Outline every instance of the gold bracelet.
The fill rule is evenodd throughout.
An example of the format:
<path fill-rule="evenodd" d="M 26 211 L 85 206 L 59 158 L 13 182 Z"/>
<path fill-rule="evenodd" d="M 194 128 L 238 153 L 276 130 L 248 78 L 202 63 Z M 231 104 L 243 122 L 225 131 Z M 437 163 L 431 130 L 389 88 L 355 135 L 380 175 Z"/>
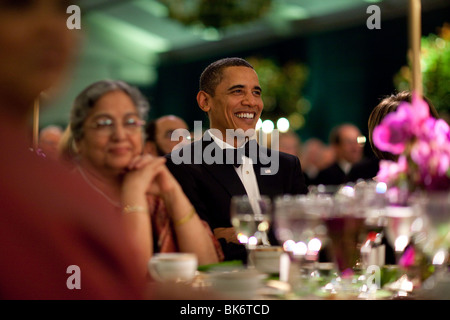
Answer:
<path fill-rule="evenodd" d="M 188 222 L 188 221 L 192 219 L 192 218 L 196 213 L 195 209 L 196 208 L 192 207 L 191 212 L 181 219 L 177 221 L 174 222 L 175 227 L 176 226 L 180 226 Z"/>
<path fill-rule="evenodd" d="M 123 209 L 123 213 L 125 214 L 137 212 L 142 212 L 147 213 L 148 211 L 145 207 L 141 206 L 126 205 Z"/>

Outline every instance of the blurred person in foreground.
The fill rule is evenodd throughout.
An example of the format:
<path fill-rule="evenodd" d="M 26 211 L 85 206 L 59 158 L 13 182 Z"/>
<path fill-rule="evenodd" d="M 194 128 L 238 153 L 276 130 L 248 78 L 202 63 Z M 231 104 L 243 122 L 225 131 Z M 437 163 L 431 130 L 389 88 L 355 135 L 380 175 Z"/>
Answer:
<path fill-rule="evenodd" d="M 33 103 L 40 93 L 58 82 L 67 69 L 76 45 L 74 32 L 66 28 L 67 17 L 66 9 L 73 2 L 58 0 L 13 1 L 0 0 L 0 146 L 8 155 L 0 158 L 0 175 L 3 179 L 0 188 L 0 299 L 128 299 L 151 298 L 179 298 L 168 287 L 160 286 L 147 290 L 144 277 L 136 272 L 136 266 L 139 262 L 137 252 L 124 227 L 121 217 L 114 213 L 103 198 L 88 188 L 83 180 L 67 173 L 66 168 L 44 159 L 29 151 L 31 141 L 29 125 L 33 109 Z M 79 267 L 80 287 L 76 287 L 76 267 Z"/>
<path fill-rule="evenodd" d="M 196 254 L 200 265 L 217 263 L 221 254 L 220 247 L 207 224 L 200 219 L 180 186 L 165 165 L 166 159 L 143 153 L 145 119 L 149 109 L 148 102 L 138 89 L 124 82 L 115 80 L 102 80 L 89 85 L 76 98 L 71 109 L 70 127 L 77 156 L 75 158 L 75 172 L 83 178 L 92 190 L 103 196 L 123 220 L 143 258 L 141 265 L 142 271 L 145 275 L 148 261 L 155 252 L 190 252 Z"/>
<path fill-rule="evenodd" d="M 68 176 L 65 169 L 29 151 L 31 141 L 29 125 L 35 100 L 42 91 L 57 83 L 69 64 L 76 43 L 74 32 L 66 28 L 66 9 L 70 2 L 57 0 L 24 1 L 0 1 L 0 145 L 9 155 L 0 159 L 0 173 L 3 182 L 0 187 L 0 240 L 2 253 L 0 260 L 0 299 L 135 299 L 143 296 L 142 277 L 136 275 L 135 268 L 137 257 L 119 218 L 113 214 L 100 198 L 93 196 L 91 191 L 86 189 L 84 181 Z M 66 282 L 71 274 L 66 271 L 73 265 L 79 266 L 81 273 L 81 289 L 70 289 Z"/>
<path fill-rule="evenodd" d="M 166 115 L 148 122 L 145 129 L 146 137 L 145 148 L 145 152 L 155 156 L 163 156 L 171 152 L 176 147 L 180 147 L 190 142 L 191 139 L 190 134 L 185 136 L 176 135 L 179 139 L 172 139 L 172 135 L 176 129 L 184 129 L 187 134 L 189 129 L 184 120 L 174 115 Z"/>
<path fill-rule="evenodd" d="M 255 127 L 263 109 L 262 93 L 257 74 L 252 66 L 244 59 L 234 57 L 217 60 L 205 68 L 200 77 L 200 84 L 197 99 L 198 106 L 209 115 L 210 129 L 203 134 L 202 138 L 167 155 L 168 160 L 167 165 L 178 181 L 201 217 L 208 222 L 222 245 L 226 260 L 238 259 L 246 261 L 247 257 L 245 248 L 237 239 L 235 229 L 231 226 L 230 211 L 231 198 L 235 195 L 247 195 L 251 199 L 257 199 L 262 195 L 274 196 L 282 194 L 293 194 L 308 193 L 298 157 L 259 146 L 256 140 Z M 272 237 L 271 244 L 276 244 L 276 241 Z"/>

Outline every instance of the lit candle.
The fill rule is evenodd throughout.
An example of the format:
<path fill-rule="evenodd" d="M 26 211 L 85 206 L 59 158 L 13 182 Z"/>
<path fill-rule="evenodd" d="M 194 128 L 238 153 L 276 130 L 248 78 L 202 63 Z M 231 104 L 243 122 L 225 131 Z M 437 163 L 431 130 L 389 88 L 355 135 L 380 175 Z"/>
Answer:
<path fill-rule="evenodd" d="M 421 0 L 409 0 L 410 8 L 409 26 L 410 42 L 411 65 L 412 73 L 411 86 L 411 90 L 416 93 L 419 97 L 423 97 L 423 88 L 421 70 L 420 60 L 421 42 Z"/>

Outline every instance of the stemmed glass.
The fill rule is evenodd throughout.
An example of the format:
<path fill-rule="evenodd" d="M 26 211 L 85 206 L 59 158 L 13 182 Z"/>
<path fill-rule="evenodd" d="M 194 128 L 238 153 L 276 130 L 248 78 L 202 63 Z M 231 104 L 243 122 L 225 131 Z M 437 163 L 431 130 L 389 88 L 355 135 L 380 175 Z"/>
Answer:
<path fill-rule="evenodd" d="M 412 200 L 413 208 L 417 210 L 417 214 L 424 219 L 424 231 L 422 237 L 417 237 L 416 242 L 433 265 L 435 269 L 434 274 L 427 281 L 426 287 L 430 290 L 434 289 L 438 283 L 442 283 L 444 278 L 449 276 L 447 266 L 449 262 L 450 234 L 450 191 L 442 192 L 427 193 L 416 195 Z"/>
<path fill-rule="evenodd" d="M 289 253 L 291 260 L 297 263 L 301 270 L 300 277 L 300 282 L 302 282 L 302 278 L 307 281 L 319 276 L 318 267 L 317 268 L 319 254 L 322 244 L 326 237 L 326 230 L 322 218 L 332 206 L 331 198 L 312 195 L 299 195 L 297 196 L 286 195 L 275 198 L 274 221 L 274 229 L 276 237 L 283 245 L 284 250 Z"/>
<path fill-rule="evenodd" d="M 241 195 L 239 196 L 233 196 L 231 200 L 230 215 L 232 224 L 236 231 L 239 242 L 246 245 L 248 257 L 250 256 L 250 250 L 254 249 L 259 245 L 269 246 L 268 233 L 271 221 L 272 209 L 271 199 L 266 196 L 262 196 L 256 199 L 250 198 L 246 195 Z"/>
<path fill-rule="evenodd" d="M 378 182 L 371 180 L 367 180 L 365 181 L 360 181 L 354 186 L 355 198 L 364 215 L 367 237 L 361 245 L 361 267 L 365 269 L 372 265 L 384 265 L 386 252 L 383 240 L 385 237 L 385 223 L 384 214 L 387 202 L 386 194 L 387 186 L 384 182 Z"/>
<path fill-rule="evenodd" d="M 413 262 L 408 260 L 408 255 L 405 255 L 406 251 L 405 249 L 411 244 L 411 239 L 414 233 L 419 232 L 422 225 L 421 215 L 414 209 L 410 202 L 404 205 L 396 205 L 390 204 L 386 207 L 384 217 L 386 220 L 386 235 L 389 242 L 395 251 L 396 263 L 401 273 L 399 279 L 391 285 L 397 296 L 407 296 L 413 289 L 413 283 L 408 278 L 406 269 Z"/>
<path fill-rule="evenodd" d="M 354 191 L 352 187 L 346 185 L 347 190 L 342 193 L 338 193 L 334 196 L 333 209 L 325 219 L 328 237 L 331 241 L 331 245 L 336 265 L 340 273 L 351 273 L 359 257 L 359 245 L 365 232 L 365 218 L 364 213 L 358 205 L 358 203 L 354 198 Z"/>
<path fill-rule="evenodd" d="M 353 278 L 355 267 L 360 256 L 360 246 L 363 241 L 367 231 L 365 223 L 366 221 L 366 216 L 363 208 L 355 195 L 355 189 L 351 186 L 341 186 L 333 196 L 333 208 L 324 219 L 327 230 L 327 234 L 330 244 L 331 251 L 338 273 L 336 277 L 323 288 L 330 293 L 354 294 L 351 283 Z"/>

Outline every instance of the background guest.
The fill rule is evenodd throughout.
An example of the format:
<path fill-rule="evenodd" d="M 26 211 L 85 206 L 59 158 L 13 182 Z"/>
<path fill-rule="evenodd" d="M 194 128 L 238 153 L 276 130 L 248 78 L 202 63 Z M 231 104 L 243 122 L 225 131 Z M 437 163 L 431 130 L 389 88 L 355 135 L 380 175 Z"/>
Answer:
<path fill-rule="evenodd" d="M 348 181 L 355 181 L 358 179 L 371 179 L 375 177 L 379 170 L 379 161 L 383 159 L 388 160 L 397 161 L 399 155 L 394 155 L 388 152 L 379 150 L 373 143 L 373 131 L 377 125 L 379 125 L 383 118 L 389 113 L 395 111 L 401 102 L 411 102 L 411 93 L 407 91 L 403 91 L 383 98 L 381 102 L 373 109 L 369 117 L 368 122 L 369 141 L 373 155 L 369 156 L 353 166 L 348 176 Z M 439 119 L 439 115 L 429 99 L 425 97 L 423 98 L 428 104 L 431 116 Z"/>
<path fill-rule="evenodd" d="M 64 163 L 64 164 L 69 166 L 69 168 L 73 168 L 74 165 L 76 165 L 76 161 L 77 153 L 75 144 L 72 133 L 70 127 L 70 123 L 64 131 L 59 142 L 58 147 L 58 159 Z"/>
<path fill-rule="evenodd" d="M 279 146 L 278 150 L 298 157 L 300 158 L 301 154 L 301 150 L 302 146 L 300 137 L 294 132 L 290 131 L 286 132 L 283 132 L 279 134 Z"/>
<path fill-rule="evenodd" d="M 172 133 L 178 129 L 184 129 L 188 132 L 189 128 L 183 119 L 173 115 L 166 115 L 155 120 L 149 121 L 146 126 L 146 135 L 145 152 L 149 153 L 155 156 L 163 156 L 169 153 L 178 145 L 178 147 L 190 143 L 191 138 L 190 135 L 181 137 L 177 140 L 172 140 Z"/>
<path fill-rule="evenodd" d="M 320 171 L 315 181 L 316 184 L 331 185 L 335 186 L 347 182 L 348 180 L 347 176 L 353 165 L 361 161 L 363 154 L 363 145 L 357 140 L 361 135 L 360 131 L 354 124 L 341 124 L 332 129 L 330 136 L 330 146 L 334 149 L 335 155 L 335 162 L 330 166 Z"/>
<path fill-rule="evenodd" d="M 334 161 L 335 156 L 334 153 L 334 149 L 328 146 L 319 139 L 315 138 L 309 138 L 302 146 L 301 155 L 300 159 L 301 159 L 302 168 L 305 175 L 305 180 L 308 185 L 314 185 L 316 177 L 320 171 L 330 166 Z"/>
<path fill-rule="evenodd" d="M 383 159 L 396 161 L 398 159 L 398 155 L 394 155 L 388 152 L 382 151 L 375 146 L 373 142 L 373 131 L 375 127 L 379 125 L 386 115 L 391 112 L 396 111 L 401 102 L 407 102 L 411 103 L 412 96 L 411 92 L 407 91 L 400 91 L 402 92 L 385 97 L 372 111 L 369 117 L 368 122 L 369 139 L 370 145 L 374 153 L 379 159 Z M 429 107 L 430 115 L 435 118 L 439 118 L 439 115 L 432 103 L 428 98 L 424 97 L 423 98 L 427 103 Z"/>
<path fill-rule="evenodd" d="M 45 127 L 41 130 L 39 134 L 38 145 L 41 150 L 46 157 L 50 159 L 57 160 L 59 152 L 58 151 L 58 146 L 61 138 L 63 134 L 63 130 L 58 126 L 54 125 L 50 125 Z"/>

